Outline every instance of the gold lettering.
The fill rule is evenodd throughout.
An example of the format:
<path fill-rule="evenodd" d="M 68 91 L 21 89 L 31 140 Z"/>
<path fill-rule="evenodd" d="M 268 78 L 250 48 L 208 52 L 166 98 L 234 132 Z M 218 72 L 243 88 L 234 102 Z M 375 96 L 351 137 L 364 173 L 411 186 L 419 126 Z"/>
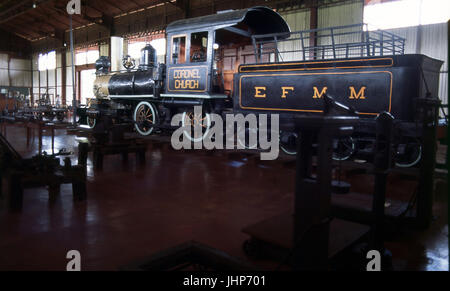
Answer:
<path fill-rule="evenodd" d="M 175 89 L 198 89 L 199 87 L 199 81 L 197 80 L 186 80 L 182 79 L 184 80 L 175 80 L 174 83 Z"/>
<path fill-rule="evenodd" d="M 200 79 L 200 76 L 199 69 L 192 69 L 188 70 L 174 70 L 174 71 L 173 75 L 174 79 Z"/>
<path fill-rule="evenodd" d="M 254 90 L 255 88 L 255 93 L 254 97 L 257 98 L 265 98 L 266 96 L 266 95 L 263 91 L 267 90 L 266 89 L 266 87 L 255 87 Z"/>
<path fill-rule="evenodd" d="M 349 99 L 366 99 L 365 95 L 365 91 L 366 87 L 365 86 L 361 87 L 361 88 L 357 94 L 356 91 L 354 87 L 352 86 L 349 87 L 350 91 L 350 94 Z"/>
<path fill-rule="evenodd" d="M 314 86 L 313 88 L 314 92 L 313 98 L 315 99 L 320 98 L 322 98 L 323 94 L 325 94 L 327 90 L 327 87 L 323 87 L 320 93 L 319 92 L 318 88 Z"/>
<path fill-rule="evenodd" d="M 282 87 L 282 94 L 281 98 L 286 98 L 286 95 L 289 93 L 288 90 L 294 91 L 294 87 Z"/>

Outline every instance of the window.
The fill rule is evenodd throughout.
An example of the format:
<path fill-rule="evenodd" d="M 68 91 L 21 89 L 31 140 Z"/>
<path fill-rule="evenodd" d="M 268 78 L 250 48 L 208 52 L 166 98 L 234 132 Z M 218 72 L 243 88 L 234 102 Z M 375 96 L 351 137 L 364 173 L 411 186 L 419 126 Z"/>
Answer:
<path fill-rule="evenodd" d="M 82 65 L 91 64 L 95 63 L 98 58 L 99 60 L 99 52 L 98 48 L 94 49 L 91 49 L 77 52 L 75 56 L 75 64 L 78 65 Z"/>
<path fill-rule="evenodd" d="M 364 8 L 364 22 L 369 24 L 369 30 L 382 29 L 389 29 L 438 23 L 447 22 L 450 18 L 450 0 L 388 0 L 366 0 L 366 4 Z"/>
<path fill-rule="evenodd" d="M 53 70 L 56 69 L 56 52 L 54 51 L 52 51 L 45 54 L 39 54 L 38 61 L 38 67 L 39 71 Z"/>
<path fill-rule="evenodd" d="M 186 36 L 174 36 L 172 39 L 172 63 L 175 64 L 182 64 L 186 62 Z"/>
<path fill-rule="evenodd" d="M 132 42 L 128 44 L 128 53 L 132 58 L 136 60 L 140 59 L 141 55 L 141 50 L 146 46 L 148 42 L 146 41 L 140 41 L 136 42 Z M 162 56 L 166 54 L 166 42 L 165 38 L 161 38 L 159 39 L 155 39 L 151 41 L 150 40 L 150 44 L 156 51 L 158 56 Z"/>
<path fill-rule="evenodd" d="M 95 69 L 90 69 L 92 70 L 82 70 L 80 74 L 80 84 L 81 98 L 80 103 L 82 104 L 86 104 L 88 100 L 86 99 L 90 99 L 94 98 L 94 89 L 93 91 L 95 79 L 96 78 Z"/>
<path fill-rule="evenodd" d="M 141 55 L 141 50 L 146 46 L 146 42 L 133 42 L 135 43 L 130 43 L 128 46 L 128 55 L 132 56 L 130 57 L 136 60 L 139 60 Z"/>
<path fill-rule="evenodd" d="M 208 33 L 209 32 L 197 32 L 191 34 L 190 55 L 190 62 L 206 62 L 207 58 Z"/>
<path fill-rule="evenodd" d="M 164 38 L 158 38 L 160 39 L 155 39 L 150 42 L 150 43 L 155 50 L 157 51 L 157 55 L 160 56 L 164 56 L 166 53 L 166 39 Z"/>

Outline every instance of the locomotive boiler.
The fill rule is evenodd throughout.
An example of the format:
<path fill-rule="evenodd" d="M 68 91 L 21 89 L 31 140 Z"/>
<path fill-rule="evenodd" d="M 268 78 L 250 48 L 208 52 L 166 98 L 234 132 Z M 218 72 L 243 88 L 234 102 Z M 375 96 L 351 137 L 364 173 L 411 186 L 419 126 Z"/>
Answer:
<path fill-rule="evenodd" d="M 94 92 L 96 97 L 100 99 L 105 98 L 119 96 L 123 98 L 126 96 L 142 96 L 159 95 L 153 90 L 156 90 L 155 82 L 158 78 L 155 76 L 157 65 L 157 58 L 156 51 L 150 44 L 141 50 L 141 58 L 139 66 L 137 70 L 133 70 L 133 63 L 127 63 L 128 59 L 124 59 L 124 66 L 127 70 L 127 72 L 109 74 L 108 72 L 110 64 L 108 59 L 104 58 L 100 58 L 96 63 L 97 78 L 94 82 Z"/>
<path fill-rule="evenodd" d="M 126 71 L 109 73 L 109 59 L 102 57 L 97 61 L 97 78 L 94 86 L 95 100 L 86 111 L 91 127 L 103 116 L 110 116 L 116 121 L 132 122 L 140 135 L 148 135 L 161 130 L 174 128 L 170 125 L 171 118 L 178 113 L 183 113 L 182 125 L 202 125 L 202 132 L 197 136 L 186 131 L 186 137 L 192 141 L 200 141 L 206 136 L 211 125 L 210 114 L 230 112 L 246 114 L 252 113 L 279 114 L 283 132 L 281 136 L 282 149 L 287 153 L 294 153 L 294 135 L 289 125 L 292 118 L 298 114 L 321 114 L 324 94 L 332 95 L 339 102 L 353 108 L 359 114 L 361 121 L 354 134 L 349 140 L 339 141 L 338 147 L 345 149 L 336 152 L 335 159 L 346 159 L 355 154 L 369 151 L 374 139 L 374 117 L 384 111 L 392 114 L 396 121 L 398 157 L 397 161 L 399 166 L 414 166 L 420 161 L 421 153 L 420 129 L 417 124 L 417 112 L 416 99 L 421 98 L 437 99 L 439 82 L 439 72 L 442 62 L 422 55 L 404 55 L 405 40 L 391 33 L 380 31 L 369 31 L 361 24 L 339 27 L 293 32 L 279 14 L 266 7 L 255 7 L 189 19 L 177 20 L 166 27 L 167 46 L 165 64 L 157 63 L 155 49 L 148 44 L 142 51 L 139 65 L 135 68 L 133 59 L 125 58 L 123 64 Z M 195 116 L 194 106 L 202 106 L 201 116 Z"/>

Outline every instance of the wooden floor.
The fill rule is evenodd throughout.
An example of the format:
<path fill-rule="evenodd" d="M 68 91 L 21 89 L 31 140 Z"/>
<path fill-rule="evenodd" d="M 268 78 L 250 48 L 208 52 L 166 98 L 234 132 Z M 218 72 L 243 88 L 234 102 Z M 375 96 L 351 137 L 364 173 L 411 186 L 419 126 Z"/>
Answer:
<path fill-rule="evenodd" d="M 250 237 L 241 231 L 244 227 L 292 210 L 294 183 L 294 163 L 291 157 L 283 157 L 276 161 L 262 162 L 246 154 L 230 153 L 223 151 L 210 152 L 200 151 L 176 151 L 161 145 L 148 148 L 145 166 L 138 166 L 133 156 L 124 164 L 120 155 L 105 157 L 103 171 L 93 171 L 91 156 L 88 162 L 88 200 L 83 202 L 73 202 L 70 185 L 63 185 L 59 199 L 50 205 L 46 189 L 32 189 L 25 191 L 23 212 L 15 213 L 8 212 L 4 200 L 0 198 L 0 270 L 66 270 L 66 252 L 73 249 L 81 251 L 83 270 L 116 270 L 122 266 L 184 242 L 194 240 L 225 252 L 237 258 L 248 260 L 242 249 L 242 243 Z M 386 244 L 394 255 L 394 268 L 398 270 L 448 270 L 448 237 L 446 184 L 438 181 L 435 196 L 434 222 L 427 231 L 403 230 L 389 240 Z M 415 188 L 415 180 L 406 181 L 393 174 L 388 180 L 388 199 L 407 202 Z M 8 139 L 23 156 L 31 156 L 37 152 L 38 147 L 36 139 L 27 149 L 25 128 L 8 128 Z M 348 177 L 352 185 L 351 191 L 369 200 L 374 179 L 361 174 Z M 65 130 L 56 130 L 55 148 L 73 150 L 75 136 L 66 135 Z M 280 262 L 266 261 L 249 261 L 259 267 L 273 270 Z M 44 136 L 43 151 L 51 149 L 50 136 Z"/>

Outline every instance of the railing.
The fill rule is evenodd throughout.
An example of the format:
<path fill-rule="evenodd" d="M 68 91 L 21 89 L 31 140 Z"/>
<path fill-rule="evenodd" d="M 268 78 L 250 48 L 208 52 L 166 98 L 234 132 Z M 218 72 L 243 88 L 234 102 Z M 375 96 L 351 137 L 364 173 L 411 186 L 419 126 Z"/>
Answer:
<path fill-rule="evenodd" d="M 368 31 L 366 24 L 357 24 L 353 25 L 298 31 L 294 32 L 259 35 L 252 36 L 253 47 L 257 62 L 278 62 L 298 60 L 339 59 L 346 58 L 391 55 L 399 55 L 404 54 L 405 39 L 386 31 L 381 30 L 373 31 Z"/>

